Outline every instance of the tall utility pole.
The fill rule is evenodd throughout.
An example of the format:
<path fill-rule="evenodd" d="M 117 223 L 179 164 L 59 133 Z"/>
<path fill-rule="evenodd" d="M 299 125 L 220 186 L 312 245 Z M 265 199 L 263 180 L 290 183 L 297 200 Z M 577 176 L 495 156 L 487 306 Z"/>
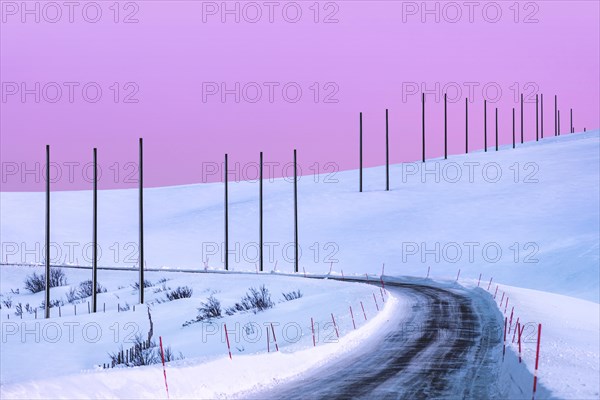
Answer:
<path fill-rule="evenodd" d="M 224 167 L 224 252 L 225 250 L 224 258 L 224 262 L 225 270 L 229 270 L 228 255 L 229 251 L 228 250 L 229 246 L 228 239 L 228 156 L 229 155 L 225 154 Z"/>
<path fill-rule="evenodd" d="M 484 100 L 484 152 L 487 152 L 487 100 Z"/>
<path fill-rule="evenodd" d="M 447 159 L 447 95 L 445 92 L 444 97 L 444 159 Z"/>
<path fill-rule="evenodd" d="M 93 150 L 93 219 L 93 249 L 92 272 L 92 312 L 96 314 L 97 308 L 97 251 L 98 247 L 97 240 L 97 150 L 95 147 Z"/>
<path fill-rule="evenodd" d="M 144 289 L 145 291 L 144 282 L 144 247 L 143 224 L 143 140 L 141 137 L 139 140 L 139 287 L 139 300 L 140 304 L 144 304 Z"/>
<path fill-rule="evenodd" d="M 468 154 L 468 98 L 465 98 L 465 148 L 466 152 L 464 153 Z"/>
<path fill-rule="evenodd" d="M 389 126 L 388 109 L 386 109 L 386 115 L 385 113 L 386 119 L 386 191 L 389 191 Z"/>
<path fill-rule="evenodd" d="M 295 272 L 297 273 L 299 270 L 299 263 L 298 256 L 299 252 L 298 247 L 299 249 L 298 240 L 298 207 L 297 184 L 297 164 L 296 149 L 294 149 L 294 231 L 295 253 Z"/>
<path fill-rule="evenodd" d="M 426 154 L 425 147 L 426 149 L 425 134 L 425 93 L 422 93 L 422 162 L 425 162 L 426 156 L 425 152 Z"/>
<path fill-rule="evenodd" d="M 46 194 L 45 227 L 45 277 L 45 318 L 50 318 L 50 146 L 46 144 Z"/>
<path fill-rule="evenodd" d="M 360 112 L 359 117 L 359 192 L 362 192 L 363 184 L 363 141 L 362 112 Z"/>
<path fill-rule="evenodd" d="M 263 270 L 263 152 L 260 152 L 259 183 L 259 266 L 261 273 Z"/>

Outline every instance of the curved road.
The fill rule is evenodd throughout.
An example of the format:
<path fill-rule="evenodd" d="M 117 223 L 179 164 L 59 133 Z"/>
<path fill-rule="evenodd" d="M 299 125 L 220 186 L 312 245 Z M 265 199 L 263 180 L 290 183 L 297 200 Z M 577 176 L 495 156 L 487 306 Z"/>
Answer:
<path fill-rule="evenodd" d="M 363 348 L 271 391 L 251 394 L 251 398 L 322 399 L 374 398 L 381 399 L 476 399 L 505 398 L 498 386 L 498 360 L 502 358 L 501 328 L 497 320 L 489 310 L 490 304 L 478 296 L 470 296 L 459 289 L 445 289 L 432 286 L 391 282 L 386 284 L 386 288 L 412 303 L 413 312 L 408 316 L 396 316 L 388 322 L 386 334 L 378 340 L 371 341 Z"/>

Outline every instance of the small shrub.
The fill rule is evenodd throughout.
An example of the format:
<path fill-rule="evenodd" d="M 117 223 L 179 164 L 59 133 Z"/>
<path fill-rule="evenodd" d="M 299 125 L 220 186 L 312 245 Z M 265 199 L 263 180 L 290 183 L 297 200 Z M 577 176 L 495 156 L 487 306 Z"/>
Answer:
<path fill-rule="evenodd" d="M 7 308 L 10 309 L 12 306 L 12 299 L 9 295 L 7 298 L 2 300 L 2 304 Z"/>
<path fill-rule="evenodd" d="M 182 286 L 184 287 L 179 287 L 176 289 L 168 293 L 166 293 L 166 296 L 169 301 L 186 298 L 192 298 L 193 289 L 187 286 Z"/>
<path fill-rule="evenodd" d="M 92 296 L 93 292 L 93 281 L 91 280 L 87 280 L 80 283 L 78 288 L 76 294 L 79 299 L 81 299 Z M 96 293 L 102 293 L 108 291 L 99 283 L 97 283 L 96 288 Z"/>
<path fill-rule="evenodd" d="M 72 304 L 78 301 L 79 299 L 76 288 L 70 287 L 66 294 L 66 299 L 68 303 Z"/>
<path fill-rule="evenodd" d="M 194 320 L 186 321 L 182 326 L 187 326 L 194 323 L 212 319 L 213 318 L 218 318 L 222 317 L 222 311 L 220 301 L 211 295 L 206 302 L 202 302 L 200 307 L 198 309 L 198 314 Z"/>
<path fill-rule="evenodd" d="M 144 288 L 152 287 L 153 286 L 152 282 L 148 280 L 144 280 L 143 284 L 144 286 Z M 130 286 L 135 290 L 139 290 L 140 288 L 140 286 L 139 282 L 136 282 Z"/>
<path fill-rule="evenodd" d="M 13 313 L 17 316 L 22 316 L 23 312 L 23 308 L 21 303 L 18 303 L 15 307 L 15 313 Z"/>
<path fill-rule="evenodd" d="M 235 303 L 234 306 L 226 310 L 227 315 L 232 315 L 237 312 L 252 311 L 255 313 L 271 308 L 275 305 L 271 298 L 269 290 L 263 285 L 259 289 L 251 288 L 249 290 L 239 303 Z"/>
<path fill-rule="evenodd" d="M 46 289 L 45 274 L 38 274 L 34 272 L 33 274 L 28 276 L 25 281 L 25 289 L 33 293 L 37 293 Z M 50 271 L 50 288 L 54 287 L 63 286 L 67 284 L 67 279 L 65 274 L 62 269 L 58 268 L 52 268 Z"/>
<path fill-rule="evenodd" d="M 16 295 L 20 294 L 20 289 L 17 288 L 16 290 L 11 288 L 11 293 L 14 294 L 18 294 Z"/>
<path fill-rule="evenodd" d="M 62 300 L 58 299 L 54 300 L 50 300 L 50 308 L 62 306 L 64 306 L 64 302 Z M 45 301 L 42 301 L 42 302 L 39 308 L 41 309 L 45 309 Z"/>
<path fill-rule="evenodd" d="M 285 301 L 289 301 L 301 298 L 302 296 L 302 294 L 300 290 L 298 289 L 297 291 L 293 291 L 286 293 L 282 293 L 282 295 Z"/>

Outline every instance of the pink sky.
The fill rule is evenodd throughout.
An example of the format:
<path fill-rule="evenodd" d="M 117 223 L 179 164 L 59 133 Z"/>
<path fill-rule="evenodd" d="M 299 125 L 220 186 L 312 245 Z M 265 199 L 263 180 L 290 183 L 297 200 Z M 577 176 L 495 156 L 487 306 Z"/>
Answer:
<path fill-rule="evenodd" d="M 501 144 L 511 142 L 511 107 L 518 107 L 514 96 L 545 93 L 545 135 L 553 133 L 553 95 L 558 94 L 562 131 L 569 131 L 569 108 L 574 110 L 575 130 L 599 128 L 599 100 L 599 2 L 593 1 L 520 2 L 517 23 L 513 2 L 480 2 L 474 9 L 471 23 L 468 8 L 458 1 L 462 16 L 453 22 L 457 9 L 443 3 L 427 2 L 431 10 L 438 4 L 441 20 L 436 23 L 434 14 L 421 14 L 422 2 L 363 1 L 321 2 L 317 23 L 313 2 L 275 2 L 273 21 L 269 22 L 268 7 L 258 1 L 263 16 L 257 23 L 250 22 L 257 11 L 240 2 L 240 23 L 231 14 L 210 14 L 221 2 L 179 1 L 146 1 L 122 3 L 117 17 L 111 2 L 98 2 L 103 13 L 96 24 L 83 19 L 82 6 L 73 10 L 73 23 L 65 7 L 57 23 L 49 22 L 58 14 L 41 3 L 29 2 L 30 8 L 39 3 L 40 21 L 21 9 L 23 2 L 2 2 L 1 36 L 1 127 L 2 191 L 37 191 L 45 189 L 39 172 L 44 163 L 45 145 L 51 144 L 52 158 L 62 173 L 52 189 L 61 190 L 91 189 L 84 166 L 91 161 L 93 147 L 97 147 L 102 171 L 100 189 L 135 187 L 137 153 L 138 137 L 145 137 L 145 183 L 151 187 L 220 180 L 220 176 L 205 173 L 228 152 L 232 163 L 248 164 L 258 161 L 259 150 L 265 152 L 265 161 L 288 163 L 295 147 L 304 173 L 312 173 L 317 162 L 320 171 L 353 169 L 358 166 L 358 113 L 363 111 L 365 167 L 384 164 L 385 108 L 390 110 L 391 162 L 420 160 L 421 133 L 420 94 L 409 92 L 416 84 L 432 91 L 427 100 L 427 157 L 438 157 L 443 151 L 443 103 L 434 101 L 446 86 L 450 98 L 461 88 L 459 103 L 449 103 L 449 152 L 464 153 L 464 98 L 473 87 L 470 109 L 470 149 L 483 147 L 483 87 L 487 88 L 489 145 L 493 146 L 494 108 L 499 107 Z M 224 83 L 231 90 L 237 81 L 246 91 L 237 104 L 233 93 L 224 99 L 206 92 Z M 535 137 L 535 103 L 525 104 L 525 136 L 530 140 Z M 295 24 L 285 20 L 282 14 L 285 5 L 289 21 L 299 7 L 303 14 Z M 92 104 L 95 87 L 103 89 L 101 99 Z M 298 102 L 291 102 L 297 86 L 303 90 Z M 124 98 L 136 90 L 135 103 L 125 103 Z M 262 88 L 262 98 L 253 103 L 257 87 Z M 62 87 L 62 96 L 53 104 L 57 87 Z M 86 18 L 93 19 L 96 9 L 86 9 Z M 503 14 L 493 24 L 497 4 Z M 138 23 L 122 22 L 131 13 Z M 289 100 L 285 100 L 281 89 L 287 84 Z M 83 98 L 82 88 L 88 84 L 88 101 Z M 274 169 L 276 176 L 286 173 L 283 166 Z M 254 169 L 248 168 L 243 177 L 252 178 Z M 499 101 L 495 101 L 497 87 L 503 90 Z M 34 91 L 23 98 L 23 86 Z M 73 102 L 69 98 L 69 85 L 73 88 Z M 339 22 L 324 23 L 326 16 Z M 273 88 L 273 102 L 269 98 L 269 87 Z"/>

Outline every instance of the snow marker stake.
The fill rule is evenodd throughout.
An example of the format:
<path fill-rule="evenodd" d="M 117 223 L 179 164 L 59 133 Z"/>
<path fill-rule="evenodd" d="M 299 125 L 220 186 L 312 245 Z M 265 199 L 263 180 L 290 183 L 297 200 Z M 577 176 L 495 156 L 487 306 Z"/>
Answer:
<path fill-rule="evenodd" d="M 271 327 L 274 341 L 276 348 L 276 352 L 278 352 L 279 351 L 278 346 L 276 339 L 274 328 L 272 323 L 271 322 Z"/>
<path fill-rule="evenodd" d="M 267 339 L 267 348 L 269 354 L 270 352 L 270 344 L 269 329 L 270 328 L 266 327 Z"/>
<path fill-rule="evenodd" d="M 501 309 L 505 295 L 505 292 L 503 292 L 501 300 L 499 307 Z"/>
<path fill-rule="evenodd" d="M 342 269 L 341 271 L 342 276 L 342 280 L 345 280 L 344 274 Z"/>
<path fill-rule="evenodd" d="M 504 327 L 504 336 L 503 353 L 503 361 L 504 359 L 504 358 L 506 350 L 506 337 L 507 323 L 507 319 L 505 316 Z"/>
<path fill-rule="evenodd" d="M 512 306 L 511 311 L 509 322 L 509 333 L 508 331 L 509 335 L 511 333 L 511 329 L 513 317 L 514 310 L 514 306 Z"/>
<path fill-rule="evenodd" d="M 374 293 L 373 291 L 373 296 L 377 311 L 379 311 L 379 309 L 378 304 Z"/>
<path fill-rule="evenodd" d="M 519 316 L 516 321 L 515 328 L 513 332 L 512 344 L 515 340 L 515 336 L 517 332 L 519 325 Z"/>
<path fill-rule="evenodd" d="M 461 270 L 459 268 L 456 280 L 457 283 L 460 275 Z"/>
<path fill-rule="evenodd" d="M 383 280 L 381 276 L 380 279 L 380 281 L 383 289 L 384 288 L 385 290 L 385 285 Z"/>
<path fill-rule="evenodd" d="M 362 301 L 360 302 L 363 313 L 365 320 L 366 322 L 367 318 L 364 307 Z"/>
<path fill-rule="evenodd" d="M 491 277 L 489 282 L 488 284 L 487 291 L 489 291 L 492 281 L 493 277 Z"/>
<path fill-rule="evenodd" d="M 519 325 L 518 329 L 519 329 L 518 335 L 518 339 L 519 357 L 519 363 L 521 363 L 521 337 L 523 330 L 524 332 L 524 326 L 521 330 L 520 322 Z"/>
<path fill-rule="evenodd" d="M 369 281 L 368 275 L 366 272 L 365 274 L 367 282 Z"/>
<path fill-rule="evenodd" d="M 306 272 L 304 266 L 303 268 L 303 272 L 305 279 L 306 277 Z"/>
<path fill-rule="evenodd" d="M 494 299 L 495 301 L 497 293 L 498 289 L 498 285 L 497 285 L 495 290 Z"/>
<path fill-rule="evenodd" d="M 226 328 L 226 324 L 224 324 L 224 328 L 226 339 L 227 344 L 228 348 L 229 358 L 232 359 L 231 349 L 230 348 L 230 344 L 228 336 L 228 333 Z"/>
<path fill-rule="evenodd" d="M 476 286 L 480 287 L 480 285 L 482 274 L 481 273 L 479 274 L 478 285 Z"/>
<path fill-rule="evenodd" d="M 162 340 L 162 336 L 159 336 L 159 339 L 161 354 L 163 368 L 163 372 L 166 390 L 168 400 L 170 398 L 169 393 L 167 380 L 165 363 L 163 347 Z"/>
<path fill-rule="evenodd" d="M 430 266 L 428 266 L 428 269 L 426 279 L 430 278 L 429 277 L 430 271 Z"/>
<path fill-rule="evenodd" d="M 330 264 L 330 265 L 329 273 L 327 274 L 331 275 L 333 267 L 333 260 Z"/>
<path fill-rule="evenodd" d="M 311 316 L 311 328 L 312 332 L 313 346 L 314 348 L 316 345 L 315 337 L 314 324 L 313 319 Z"/>
<path fill-rule="evenodd" d="M 509 300 L 509 299 L 508 295 L 506 301 L 505 305 L 504 314 L 506 315 L 507 308 Z"/>
<path fill-rule="evenodd" d="M 382 298 L 382 302 L 385 303 L 385 299 L 384 297 L 383 290 L 384 289 L 380 288 L 381 298 Z"/>
<path fill-rule="evenodd" d="M 352 308 L 353 307 L 349 306 L 350 312 L 352 319 L 354 329 L 356 330 L 355 320 L 353 315 Z"/>
<path fill-rule="evenodd" d="M 332 321 L 333 321 L 334 327 L 336 334 L 337 338 L 339 338 L 339 333 L 335 320 L 333 313 L 331 313 Z"/>
<path fill-rule="evenodd" d="M 539 362 L 540 342 L 541 336 L 542 323 L 538 324 L 538 338 L 537 343 L 536 358 L 534 374 L 533 389 L 533 395 L 532 399 L 536 398 L 535 397 L 536 390 L 537 384 L 537 374 Z"/>

